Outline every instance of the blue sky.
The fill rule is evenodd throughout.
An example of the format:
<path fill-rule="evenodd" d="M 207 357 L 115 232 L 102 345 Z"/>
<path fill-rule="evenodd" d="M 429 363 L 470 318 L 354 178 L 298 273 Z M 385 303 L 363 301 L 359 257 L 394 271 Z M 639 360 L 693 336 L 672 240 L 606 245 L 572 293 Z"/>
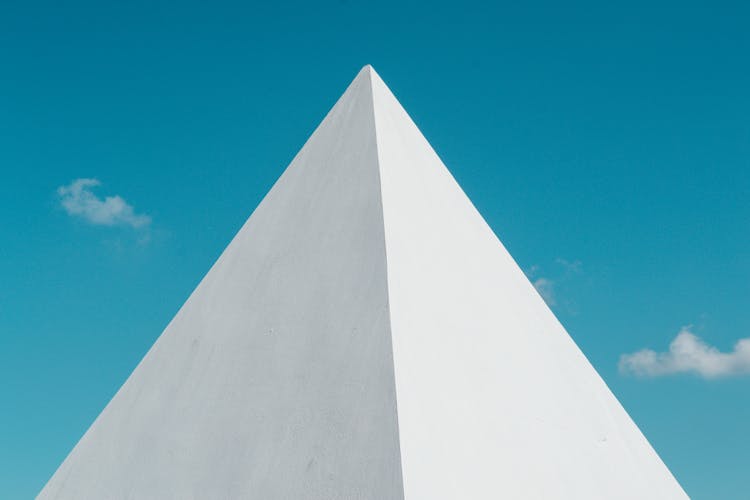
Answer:
<path fill-rule="evenodd" d="M 467 4 L 345 1 L 255 6 L 248 3 L 98 2 L 4 2 L 0 7 L 0 491 L 1 498 L 31 498 L 40 488 L 118 388 L 358 70 L 369 62 L 384 78 L 502 241 L 547 297 L 558 316 L 693 499 L 747 499 L 750 458 L 750 381 L 744 343 L 731 355 L 737 341 L 750 336 L 750 57 L 750 9 L 743 3 L 631 2 Z M 673 353 L 620 357 L 645 349 L 664 353 L 677 338 Z"/>

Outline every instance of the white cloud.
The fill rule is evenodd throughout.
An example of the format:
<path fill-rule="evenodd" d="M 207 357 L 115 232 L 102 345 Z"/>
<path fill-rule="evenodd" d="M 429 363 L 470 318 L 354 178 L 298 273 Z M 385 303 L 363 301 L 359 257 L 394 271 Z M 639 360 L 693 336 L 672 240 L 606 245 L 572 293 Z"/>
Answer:
<path fill-rule="evenodd" d="M 710 379 L 737 375 L 750 374 L 750 338 L 739 339 L 731 352 L 722 352 L 714 347 L 709 345 L 690 331 L 690 326 L 682 328 L 676 337 L 672 341 L 667 352 L 658 353 L 649 349 L 644 349 L 634 353 L 622 355 L 619 364 L 620 372 L 645 377 L 654 377 L 684 373 L 689 373 Z"/>
<path fill-rule="evenodd" d="M 555 265 L 547 272 L 542 273 L 542 268 L 538 265 L 533 265 L 528 269 L 526 273 L 537 291 L 547 304 L 550 307 L 561 305 L 563 309 L 573 313 L 575 312 L 572 302 L 565 292 L 570 282 L 574 280 L 576 276 L 582 273 L 582 264 L 580 260 L 570 261 L 559 257 L 554 260 Z"/>
<path fill-rule="evenodd" d="M 555 291 L 555 287 L 554 282 L 546 278 L 541 277 L 534 280 L 532 283 L 534 287 L 547 304 L 548 306 L 552 306 L 556 304 Z"/>
<path fill-rule="evenodd" d="M 146 227 L 151 223 L 151 219 L 148 215 L 135 213 L 134 208 L 118 195 L 101 198 L 92 192 L 92 188 L 101 185 L 97 179 L 87 178 L 80 178 L 75 180 L 68 185 L 59 187 L 57 191 L 61 205 L 69 215 L 80 217 L 92 224 L 109 226 L 124 225 L 136 228 Z"/>

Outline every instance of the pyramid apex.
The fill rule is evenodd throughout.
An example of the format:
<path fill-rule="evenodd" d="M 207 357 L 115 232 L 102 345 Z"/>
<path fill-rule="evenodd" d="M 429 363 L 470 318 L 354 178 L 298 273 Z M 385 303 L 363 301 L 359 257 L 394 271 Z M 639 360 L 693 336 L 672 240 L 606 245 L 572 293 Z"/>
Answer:
<path fill-rule="evenodd" d="M 372 80 L 373 76 L 380 78 L 379 77 L 379 76 L 371 64 L 365 64 L 361 69 L 358 75 L 358 76 L 365 75 L 369 76 Z"/>
<path fill-rule="evenodd" d="M 354 79 L 352 80 L 351 84 L 354 84 L 356 82 L 362 82 L 362 81 L 366 82 L 367 87 L 370 87 L 371 83 L 373 80 L 373 75 L 376 74 L 374 70 L 371 65 L 367 64 L 362 67 L 356 75 Z"/>

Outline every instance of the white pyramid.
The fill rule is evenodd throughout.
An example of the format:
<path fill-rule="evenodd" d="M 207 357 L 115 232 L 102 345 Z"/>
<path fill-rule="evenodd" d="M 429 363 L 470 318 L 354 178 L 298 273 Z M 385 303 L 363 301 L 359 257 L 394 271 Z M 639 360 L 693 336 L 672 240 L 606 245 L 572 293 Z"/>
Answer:
<path fill-rule="evenodd" d="M 579 350 L 377 74 L 365 66 L 110 403 L 92 425 L 38 496 L 44 499 L 307 499 L 316 500 L 673 499 L 687 496 L 583 354 Z"/>

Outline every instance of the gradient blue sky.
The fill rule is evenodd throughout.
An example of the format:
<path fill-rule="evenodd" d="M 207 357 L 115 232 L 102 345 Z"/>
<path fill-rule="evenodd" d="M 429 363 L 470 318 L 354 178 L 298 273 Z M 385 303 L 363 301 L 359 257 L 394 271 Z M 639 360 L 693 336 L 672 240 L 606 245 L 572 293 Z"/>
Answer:
<path fill-rule="evenodd" d="M 30 498 L 36 494 L 146 351 L 362 65 L 373 63 L 523 269 L 552 293 L 553 309 L 691 496 L 697 499 L 748 499 L 750 460 L 750 377 L 739 374 L 710 380 L 696 373 L 640 378 L 618 371 L 620 355 L 648 348 L 663 352 L 684 326 L 724 352 L 750 333 L 750 32 L 748 3 L 672 2 L 509 3 L 492 7 L 469 3 L 341 2 L 253 6 L 248 2 L 5 2 L 0 5 L 0 455 L 0 498 Z M 97 196 L 118 195 L 151 221 L 134 229 L 126 217 L 114 226 L 97 225 L 63 209 L 56 189 L 80 178 L 98 178 Z"/>

